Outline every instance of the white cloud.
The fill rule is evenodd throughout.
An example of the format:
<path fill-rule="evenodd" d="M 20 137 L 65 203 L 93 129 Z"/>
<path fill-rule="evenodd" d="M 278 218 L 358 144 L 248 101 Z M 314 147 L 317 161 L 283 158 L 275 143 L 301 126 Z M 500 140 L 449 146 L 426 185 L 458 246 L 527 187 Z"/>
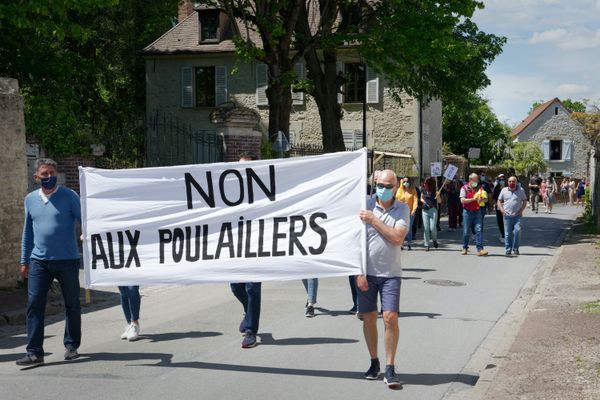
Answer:
<path fill-rule="evenodd" d="M 547 43 L 552 44 L 563 50 L 577 50 L 592 49 L 600 46 L 600 29 L 593 31 L 585 29 L 581 29 L 576 31 L 567 31 L 566 29 L 561 28 L 557 29 L 553 29 L 540 32 L 534 32 L 528 42 L 531 45 L 535 45 Z"/>
<path fill-rule="evenodd" d="M 570 95 L 582 95 L 591 92 L 591 90 L 588 86 L 579 84 L 569 83 L 561 84 L 557 86 L 557 92 L 559 96 Z"/>
<path fill-rule="evenodd" d="M 597 8 L 600 9 L 600 0 L 597 0 L 596 5 Z"/>
<path fill-rule="evenodd" d="M 532 36 L 529 40 L 529 44 L 537 44 L 541 43 L 554 42 L 563 38 L 567 35 L 567 31 L 564 29 L 555 29 L 551 30 L 547 30 L 542 32 L 534 32 Z"/>

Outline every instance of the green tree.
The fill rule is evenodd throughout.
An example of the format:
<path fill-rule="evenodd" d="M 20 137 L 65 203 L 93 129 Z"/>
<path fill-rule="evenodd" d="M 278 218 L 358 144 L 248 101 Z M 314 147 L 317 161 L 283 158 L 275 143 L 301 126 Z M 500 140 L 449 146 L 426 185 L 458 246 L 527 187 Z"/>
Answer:
<path fill-rule="evenodd" d="M 341 109 L 336 99 L 345 76 L 339 76 L 336 70 L 337 55 L 340 48 L 350 45 L 368 66 L 384 77 L 393 90 L 396 99 L 400 100 L 402 93 L 407 93 L 425 103 L 432 98 L 439 98 L 443 101 L 456 100 L 489 84 L 485 69 L 501 51 L 506 39 L 482 32 L 470 19 L 476 10 L 483 7 L 483 3 L 475 0 L 447 1 L 425 0 L 395 0 L 375 2 L 364 0 L 320 0 L 316 2 L 306 2 L 296 27 L 297 40 L 302 43 L 317 42 L 317 46 L 307 47 L 305 53 L 309 79 L 314 83 L 312 92 L 320 112 L 324 149 L 328 151 L 340 150 L 343 146 L 341 127 Z M 320 16 L 315 27 L 315 12 Z"/>
<path fill-rule="evenodd" d="M 533 174 L 539 174 L 544 173 L 547 169 L 547 165 L 543 158 L 543 154 L 538 144 L 534 142 L 517 142 L 511 150 L 511 157 L 505 161 L 505 166 L 513 169 L 518 176 L 530 176 Z"/>
<path fill-rule="evenodd" d="M 139 165 L 143 140 L 142 130 L 135 128 L 144 111 L 144 62 L 138 50 L 171 26 L 171 15 L 175 13 L 178 0 L 144 3 L 131 0 L 58 0 L 52 1 L 32 0 L 24 1 L 0 2 L 0 75 L 18 78 L 25 101 L 25 120 L 28 134 L 36 135 L 52 156 L 89 153 L 89 143 L 101 143 L 107 146 L 109 159 L 119 159 Z"/>
<path fill-rule="evenodd" d="M 586 110 L 586 105 L 584 102 L 580 101 L 572 100 L 568 98 L 566 99 L 561 101 L 566 108 L 573 112 L 585 112 Z M 529 113 L 530 113 L 538 107 L 544 103 L 543 99 L 538 101 L 534 102 L 531 107 L 529 111 Z"/>
<path fill-rule="evenodd" d="M 509 156 L 512 143 L 511 128 L 497 119 L 487 100 L 476 94 L 467 94 L 457 102 L 451 101 L 444 103 L 442 111 L 443 125 L 443 141 L 454 154 L 466 156 L 470 147 L 481 148 L 480 158 L 475 162 L 483 164 L 500 164 Z"/>

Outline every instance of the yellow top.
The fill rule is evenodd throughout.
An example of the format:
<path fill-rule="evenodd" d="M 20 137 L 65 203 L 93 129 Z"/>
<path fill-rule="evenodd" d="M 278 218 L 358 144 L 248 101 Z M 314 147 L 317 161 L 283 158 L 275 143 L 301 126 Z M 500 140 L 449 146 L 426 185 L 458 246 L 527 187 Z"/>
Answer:
<path fill-rule="evenodd" d="M 488 200 L 488 195 L 486 191 L 485 191 L 482 186 L 473 197 L 474 198 L 478 200 L 478 203 L 480 207 L 484 207 Z"/>
<path fill-rule="evenodd" d="M 404 203 L 408 205 L 411 214 L 414 214 L 418 206 L 418 196 L 415 188 L 411 185 L 406 191 L 403 185 L 400 185 L 396 193 L 396 199 L 399 201 Z"/>

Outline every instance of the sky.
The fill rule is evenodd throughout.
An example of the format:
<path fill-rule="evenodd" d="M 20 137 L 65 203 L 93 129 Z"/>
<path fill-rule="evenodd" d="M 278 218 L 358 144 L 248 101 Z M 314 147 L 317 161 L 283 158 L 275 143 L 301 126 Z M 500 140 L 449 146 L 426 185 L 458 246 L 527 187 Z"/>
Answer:
<path fill-rule="evenodd" d="M 473 19 L 481 30 L 508 38 L 502 52 L 486 71 L 492 84 L 482 91 L 499 119 L 513 126 L 525 118 L 533 102 L 557 97 L 561 99 L 568 98 L 575 100 L 589 99 L 597 103 L 600 99 L 600 0 L 483 0 L 486 9 L 476 11 Z"/>

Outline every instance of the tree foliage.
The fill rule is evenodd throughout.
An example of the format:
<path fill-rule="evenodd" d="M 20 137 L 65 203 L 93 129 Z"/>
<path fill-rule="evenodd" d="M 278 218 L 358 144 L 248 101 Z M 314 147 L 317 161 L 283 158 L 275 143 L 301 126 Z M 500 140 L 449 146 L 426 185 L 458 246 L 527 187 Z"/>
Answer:
<path fill-rule="evenodd" d="M 171 27 L 171 18 L 175 13 L 178 1 L 138 2 L 131 0 L 58 0 L 52 1 L 32 0 L 24 1 L 0 2 L 0 75 L 18 79 L 25 102 L 25 120 L 28 133 L 38 137 L 52 156 L 88 153 L 90 143 L 102 143 L 107 147 L 107 157 L 129 161 L 134 163 L 142 157 L 141 151 L 143 136 L 136 121 L 143 116 L 145 93 L 144 62 L 138 50 Z"/>
<path fill-rule="evenodd" d="M 513 169 L 518 176 L 530 176 L 534 174 L 539 174 L 544 173 L 547 169 L 547 165 L 543 158 L 543 154 L 538 143 L 533 142 L 517 142 L 511 150 L 511 157 L 505 161 L 505 166 Z"/>
<path fill-rule="evenodd" d="M 594 147 L 594 148 L 598 148 L 598 144 L 600 143 L 600 110 L 592 113 L 576 112 L 571 114 L 572 118 L 581 123 L 584 127 L 584 133 L 588 136 Z"/>
<path fill-rule="evenodd" d="M 500 164 L 509 156 L 512 143 L 511 130 L 506 124 L 498 120 L 487 100 L 476 94 L 467 94 L 457 102 L 450 101 L 443 104 L 442 114 L 443 122 L 443 141 L 454 154 L 467 156 L 469 147 L 481 148 L 481 156 L 477 163 L 486 164 Z"/>

